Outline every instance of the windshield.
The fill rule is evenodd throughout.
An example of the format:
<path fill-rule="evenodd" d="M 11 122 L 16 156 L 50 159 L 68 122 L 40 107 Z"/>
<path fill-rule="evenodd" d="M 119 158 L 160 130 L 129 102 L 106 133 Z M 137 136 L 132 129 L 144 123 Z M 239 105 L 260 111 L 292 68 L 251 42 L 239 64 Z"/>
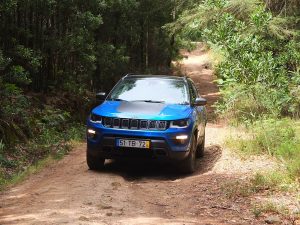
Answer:
<path fill-rule="evenodd" d="M 187 104 L 189 103 L 187 90 L 184 80 L 168 79 L 146 78 L 141 78 L 137 79 L 131 78 L 133 79 L 126 79 L 120 83 L 114 88 L 112 92 L 108 98 L 108 100 L 125 101 L 134 101 L 157 102 L 161 102 L 169 104 Z"/>

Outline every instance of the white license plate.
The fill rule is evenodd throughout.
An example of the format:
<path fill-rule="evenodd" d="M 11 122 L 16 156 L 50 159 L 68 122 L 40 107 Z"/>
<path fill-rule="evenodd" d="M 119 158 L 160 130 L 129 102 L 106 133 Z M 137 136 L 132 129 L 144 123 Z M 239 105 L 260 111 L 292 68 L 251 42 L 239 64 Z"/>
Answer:
<path fill-rule="evenodd" d="M 119 147 L 137 148 L 142 148 L 149 149 L 150 147 L 150 141 L 144 140 L 138 140 L 122 139 L 117 139 L 116 142 L 116 146 Z"/>

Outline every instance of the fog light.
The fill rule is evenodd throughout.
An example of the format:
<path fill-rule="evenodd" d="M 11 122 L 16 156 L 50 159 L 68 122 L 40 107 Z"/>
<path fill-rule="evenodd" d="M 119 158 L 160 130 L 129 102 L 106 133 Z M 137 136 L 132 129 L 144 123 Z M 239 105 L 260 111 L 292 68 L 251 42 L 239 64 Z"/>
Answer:
<path fill-rule="evenodd" d="M 180 136 L 176 136 L 176 140 L 184 140 L 188 139 L 188 135 L 178 135 Z"/>
<path fill-rule="evenodd" d="M 186 144 L 188 139 L 188 135 L 179 135 L 175 136 L 173 140 L 175 144 L 182 145 Z"/>
<path fill-rule="evenodd" d="M 96 131 L 92 129 L 88 129 L 87 132 L 88 139 L 89 138 L 95 138 L 96 136 Z"/>
<path fill-rule="evenodd" d="M 88 133 L 91 134 L 95 135 L 96 133 L 96 131 L 92 129 L 88 129 Z"/>

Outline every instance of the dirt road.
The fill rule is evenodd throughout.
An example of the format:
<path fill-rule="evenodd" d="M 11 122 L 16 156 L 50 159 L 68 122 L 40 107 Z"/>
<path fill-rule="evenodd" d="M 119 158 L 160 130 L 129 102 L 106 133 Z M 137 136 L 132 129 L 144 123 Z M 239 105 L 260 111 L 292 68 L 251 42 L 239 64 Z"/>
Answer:
<path fill-rule="evenodd" d="M 236 224 L 263 224 L 263 222 L 255 219 L 252 212 L 251 199 L 244 198 L 228 199 L 222 191 L 222 187 L 232 180 L 242 179 L 251 172 L 270 166 L 270 163 L 263 159 L 242 161 L 227 150 L 221 148 L 224 137 L 229 131 L 227 127 L 214 123 L 209 123 L 206 132 L 206 155 L 198 161 L 199 167 L 196 173 L 191 176 L 178 176 L 175 171 L 168 166 L 146 162 L 108 162 L 105 171 L 97 172 L 88 170 L 85 160 L 85 144 L 78 147 L 62 160 L 34 175 L 22 183 L 0 195 L 0 224 L 127 224 Z M 213 83 L 212 71 L 205 66 L 207 61 L 207 53 L 199 48 L 182 61 L 183 68 L 192 79 L 198 84 L 201 94 L 209 100 L 209 113 L 213 113 L 211 106 L 218 97 L 218 88 Z"/>

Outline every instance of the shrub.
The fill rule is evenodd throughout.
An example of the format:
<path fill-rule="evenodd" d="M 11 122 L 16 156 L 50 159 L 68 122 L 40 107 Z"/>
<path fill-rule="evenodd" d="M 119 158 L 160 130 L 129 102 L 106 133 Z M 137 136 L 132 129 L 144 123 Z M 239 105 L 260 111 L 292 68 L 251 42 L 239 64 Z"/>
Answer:
<path fill-rule="evenodd" d="M 198 7 L 183 13 L 179 19 L 175 24 L 167 26 L 173 32 L 178 29 L 182 37 L 193 40 L 206 42 L 212 49 L 222 53 L 222 60 L 215 66 L 215 70 L 218 77 L 217 81 L 221 88 L 223 95 L 223 100 L 217 104 L 219 111 L 224 115 L 228 115 L 235 118 L 240 121 L 247 120 L 255 120 L 263 116 L 269 116 L 273 117 L 284 116 L 299 116 L 300 108 L 300 97 L 299 92 L 300 80 L 300 76 L 299 72 L 300 64 L 299 29 L 295 26 L 297 19 L 293 17 L 281 17 L 281 15 L 275 14 L 269 9 L 263 1 L 259 0 L 235 1 L 237 0 L 220 0 L 216 1 L 204 0 Z"/>

